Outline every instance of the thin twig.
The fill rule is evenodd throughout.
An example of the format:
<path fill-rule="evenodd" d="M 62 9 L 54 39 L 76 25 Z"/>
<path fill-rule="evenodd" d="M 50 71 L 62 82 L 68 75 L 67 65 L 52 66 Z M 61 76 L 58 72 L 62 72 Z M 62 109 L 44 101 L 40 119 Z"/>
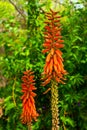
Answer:
<path fill-rule="evenodd" d="M 9 0 L 9 1 L 15 8 L 18 12 L 20 15 L 21 13 L 21 15 L 26 22 L 25 15 L 24 17 L 23 11 L 22 13 L 20 9 L 18 9 L 18 8 L 14 3 L 13 1 Z"/>
<path fill-rule="evenodd" d="M 63 129 L 66 130 L 65 124 L 63 122 Z M 66 114 L 66 113 L 64 110 L 64 118 Z"/>
<path fill-rule="evenodd" d="M 12 96 L 15 107 L 16 105 L 16 104 L 14 92 L 16 81 L 16 76 L 14 79 L 14 83 L 12 89 Z"/>

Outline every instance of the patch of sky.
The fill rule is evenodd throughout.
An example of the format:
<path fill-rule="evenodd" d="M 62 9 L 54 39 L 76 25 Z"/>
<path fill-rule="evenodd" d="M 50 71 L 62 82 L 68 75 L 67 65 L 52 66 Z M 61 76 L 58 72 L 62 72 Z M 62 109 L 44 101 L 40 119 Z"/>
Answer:
<path fill-rule="evenodd" d="M 72 3 L 75 3 L 75 7 L 76 9 L 80 9 L 84 7 L 82 3 L 78 3 L 80 2 L 77 0 L 69 0 L 71 4 Z M 60 0 L 60 3 L 63 3 L 64 1 L 65 0 Z"/>

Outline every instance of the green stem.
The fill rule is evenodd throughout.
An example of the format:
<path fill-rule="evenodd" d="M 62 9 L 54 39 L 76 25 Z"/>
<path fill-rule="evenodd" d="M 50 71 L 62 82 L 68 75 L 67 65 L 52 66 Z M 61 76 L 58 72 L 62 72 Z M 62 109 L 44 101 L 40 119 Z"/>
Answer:
<path fill-rule="evenodd" d="M 15 96 L 14 89 L 15 91 L 16 80 L 16 76 L 14 79 L 14 83 L 12 87 L 12 96 L 15 107 L 16 105 Z"/>
<path fill-rule="evenodd" d="M 59 115 L 58 102 L 58 87 L 56 82 L 54 81 L 52 81 L 51 90 L 51 103 L 52 117 L 52 130 L 59 130 Z"/>

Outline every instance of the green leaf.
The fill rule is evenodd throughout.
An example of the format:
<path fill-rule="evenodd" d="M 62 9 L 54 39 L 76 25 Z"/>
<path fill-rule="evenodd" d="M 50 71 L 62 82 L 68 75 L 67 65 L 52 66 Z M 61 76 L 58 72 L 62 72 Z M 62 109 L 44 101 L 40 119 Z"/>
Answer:
<path fill-rule="evenodd" d="M 7 107 L 6 105 L 5 111 L 5 115 L 9 114 L 11 111 L 12 109 L 13 111 L 15 107 L 14 103 L 9 103 Z"/>
<path fill-rule="evenodd" d="M 74 122 L 71 118 L 67 117 L 63 117 L 65 116 L 61 117 L 61 119 L 65 125 L 69 125 L 73 127 L 75 126 Z"/>

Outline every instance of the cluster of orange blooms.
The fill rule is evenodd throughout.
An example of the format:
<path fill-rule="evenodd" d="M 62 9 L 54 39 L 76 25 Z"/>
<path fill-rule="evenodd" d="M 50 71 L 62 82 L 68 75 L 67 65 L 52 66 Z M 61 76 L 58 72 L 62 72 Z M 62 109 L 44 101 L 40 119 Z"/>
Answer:
<path fill-rule="evenodd" d="M 51 10 L 50 11 L 49 13 L 46 13 L 47 21 L 44 23 L 46 24 L 45 29 L 44 36 L 45 42 L 44 40 L 43 46 L 46 48 L 41 52 L 45 53 L 48 52 L 46 59 L 46 62 L 44 68 L 44 72 L 41 74 L 45 77 L 42 78 L 43 82 L 42 84 L 43 86 L 47 85 L 50 81 L 51 79 L 55 80 L 59 83 L 63 83 L 64 84 L 63 80 L 65 80 L 65 78 L 63 77 L 66 73 L 67 74 L 66 70 L 64 70 L 63 60 L 62 56 L 62 52 L 58 49 L 65 47 L 64 46 L 62 43 L 65 41 L 60 38 L 62 38 L 61 33 L 61 29 L 60 25 L 61 26 L 59 22 L 60 22 L 60 16 L 57 16 L 57 13 L 59 12 L 55 12 Z"/>
<path fill-rule="evenodd" d="M 21 117 L 22 123 L 27 124 L 32 122 L 32 119 L 36 120 L 38 116 L 38 113 L 36 111 L 34 97 L 37 95 L 32 91 L 37 89 L 35 88 L 34 84 L 35 86 L 34 76 L 32 74 L 34 73 L 32 71 L 28 70 L 24 72 L 24 76 L 22 78 L 22 83 L 23 81 L 22 86 L 22 92 L 24 93 L 22 97 L 21 96 L 23 109 L 22 112 Z"/>
<path fill-rule="evenodd" d="M 59 12 L 55 12 L 50 9 L 50 12 L 48 13 L 46 13 L 47 21 L 44 23 L 46 24 L 45 29 L 44 36 L 45 42 L 44 40 L 43 46 L 46 48 L 41 52 L 46 53 L 46 52 L 48 53 L 46 58 L 46 62 L 44 68 L 44 72 L 42 73 L 43 77 L 41 79 L 43 80 L 42 85 L 44 86 L 50 83 L 51 79 L 56 81 L 56 82 L 64 84 L 64 79 L 65 81 L 64 75 L 67 74 L 66 70 L 64 70 L 63 60 L 62 55 L 62 51 L 61 53 L 60 48 L 62 48 L 65 46 L 61 43 L 65 42 L 62 39 L 61 33 L 60 16 L 57 16 L 57 13 Z M 32 91 L 37 89 L 34 87 L 35 83 L 34 76 L 32 74 L 34 73 L 30 70 L 28 70 L 24 72 L 24 76 L 22 78 L 22 88 L 23 96 L 21 97 L 22 101 L 23 111 L 22 109 L 21 119 L 24 124 L 27 124 L 32 122 L 32 119 L 36 120 L 38 116 L 38 113 L 36 111 L 34 97 L 37 95 Z"/>

